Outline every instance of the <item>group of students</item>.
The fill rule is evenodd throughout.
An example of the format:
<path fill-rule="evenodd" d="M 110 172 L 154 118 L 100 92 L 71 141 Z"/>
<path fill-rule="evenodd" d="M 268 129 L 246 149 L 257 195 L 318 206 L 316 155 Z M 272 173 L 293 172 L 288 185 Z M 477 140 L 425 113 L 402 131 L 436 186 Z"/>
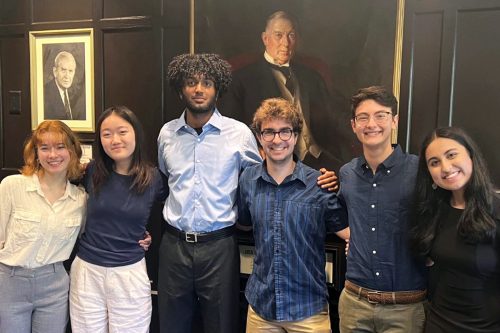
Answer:
<path fill-rule="evenodd" d="M 336 232 L 339 237 L 349 240 L 346 281 L 339 305 L 341 332 L 498 332 L 500 328 L 500 199 L 495 195 L 481 151 L 464 131 L 451 127 L 435 129 L 425 139 L 419 157 L 403 153 L 400 146 L 391 147 L 390 132 L 398 125 L 397 102 L 389 91 L 381 86 L 362 89 L 351 99 L 352 116 L 351 127 L 363 146 L 363 155 L 341 168 L 339 194 L 331 191 L 331 172 L 324 175 L 302 164 L 292 152 L 303 125 L 302 114 L 290 103 L 281 99 L 265 100 L 254 116 L 252 127 L 255 138 L 246 125 L 220 115 L 214 103 L 227 89 L 231 79 L 229 64 L 214 54 L 177 56 L 167 69 L 169 81 L 186 105 L 185 113 L 162 128 L 158 141 L 160 170 L 153 167 L 145 156 L 144 133 L 134 113 L 123 106 L 105 110 L 97 123 L 94 159 L 84 171 L 79 162 L 82 152 L 77 136 L 61 121 L 44 121 L 33 132 L 24 149 L 25 164 L 20 175 L 5 177 L 0 186 L 0 332 L 64 332 L 68 319 L 68 303 L 73 332 L 148 332 L 151 315 L 150 285 L 143 254 L 151 242 L 145 228 L 154 202 L 165 201 L 163 215 L 167 224 L 160 248 L 159 308 L 162 332 L 190 332 L 193 307 L 199 300 L 206 332 L 237 332 L 239 261 L 234 229 L 237 218 L 240 229 L 253 228 L 256 248 L 254 267 L 245 292 L 249 302 L 247 332 L 331 332 L 324 268 L 324 240 L 326 232 Z M 439 267 L 438 285 L 427 312 L 425 259 Z M 71 282 L 62 264 L 69 256 L 79 235 L 79 249 L 71 270 Z M 267 159 L 260 160 L 255 137 L 261 145 Z M 86 189 L 71 184 L 76 181 Z"/>

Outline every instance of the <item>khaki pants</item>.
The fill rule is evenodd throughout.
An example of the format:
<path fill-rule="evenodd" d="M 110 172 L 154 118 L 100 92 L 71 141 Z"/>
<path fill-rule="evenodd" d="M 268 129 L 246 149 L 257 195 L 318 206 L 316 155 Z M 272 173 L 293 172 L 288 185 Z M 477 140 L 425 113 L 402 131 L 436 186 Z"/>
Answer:
<path fill-rule="evenodd" d="M 267 320 L 259 316 L 249 304 L 248 311 L 246 333 L 280 333 L 284 332 L 293 333 L 308 333 L 306 332 L 315 333 L 331 333 L 331 327 L 328 306 L 327 306 L 317 314 L 311 317 L 301 320 L 289 322 L 280 322 L 272 320 Z"/>
<path fill-rule="evenodd" d="M 427 301 L 410 304 L 398 304 L 394 305 L 382 304 L 372 304 L 366 299 L 344 289 L 341 294 L 339 301 L 340 333 L 348 333 L 352 332 L 357 333 L 377 332 L 398 333 L 420 333 L 424 331 L 425 323 L 425 310 L 427 306 Z"/>

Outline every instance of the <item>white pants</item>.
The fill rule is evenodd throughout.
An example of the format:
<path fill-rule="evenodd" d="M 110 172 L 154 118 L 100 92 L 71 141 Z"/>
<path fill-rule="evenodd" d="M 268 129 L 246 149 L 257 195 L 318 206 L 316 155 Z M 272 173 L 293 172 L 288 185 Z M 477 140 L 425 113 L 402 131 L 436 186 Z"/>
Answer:
<path fill-rule="evenodd" d="M 147 273 L 145 259 L 131 265 L 116 267 L 104 267 L 91 264 L 77 257 L 71 266 L 70 283 L 70 314 L 72 330 L 74 333 L 85 332 L 100 333 L 113 332 L 149 332 L 152 308 L 150 285 Z"/>

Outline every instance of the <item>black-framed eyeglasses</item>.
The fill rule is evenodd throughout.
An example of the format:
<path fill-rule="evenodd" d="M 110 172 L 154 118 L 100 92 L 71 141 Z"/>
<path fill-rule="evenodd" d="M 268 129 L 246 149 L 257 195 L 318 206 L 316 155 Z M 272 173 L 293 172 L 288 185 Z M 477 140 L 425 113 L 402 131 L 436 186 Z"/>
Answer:
<path fill-rule="evenodd" d="M 286 141 L 290 140 L 293 134 L 293 129 L 289 128 L 286 128 L 279 131 L 265 130 L 261 132 L 260 133 L 263 140 L 267 142 L 272 142 L 277 134 L 282 141 Z"/>
<path fill-rule="evenodd" d="M 362 126 L 366 126 L 369 122 L 370 118 L 373 118 L 375 123 L 379 125 L 385 124 L 389 118 L 392 113 L 392 112 L 385 111 L 380 112 L 377 112 L 375 115 L 371 116 L 364 114 L 352 117 L 357 125 Z"/>

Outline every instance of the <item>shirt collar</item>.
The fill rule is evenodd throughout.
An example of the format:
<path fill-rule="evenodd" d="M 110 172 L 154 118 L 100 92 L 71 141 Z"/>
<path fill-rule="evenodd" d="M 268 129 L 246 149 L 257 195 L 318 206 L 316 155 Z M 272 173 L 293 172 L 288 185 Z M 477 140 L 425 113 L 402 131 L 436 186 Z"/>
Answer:
<path fill-rule="evenodd" d="M 44 197 L 46 197 L 45 196 L 41 188 L 40 182 L 38 176 L 34 173 L 30 178 L 30 180 L 26 188 L 27 191 L 35 192 L 35 191 L 40 195 Z M 65 192 L 63 195 L 60 199 L 66 199 L 64 198 L 69 197 L 72 199 L 76 201 L 77 199 L 77 193 L 78 189 L 74 185 L 73 187 L 69 180 L 67 180 Z"/>
<path fill-rule="evenodd" d="M 393 167 L 399 162 L 400 162 L 404 154 L 403 154 L 401 146 L 399 144 L 394 148 L 393 152 L 380 164 L 387 170 L 389 170 Z M 357 163 L 357 170 L 362 169 L 363 173 L 367 170 L 371 168 L 370 167 L 367 163 L 365 158 L 363 154 L 358 160 Z"/>
<path fill-rule="evenodd" d="M 296 163 L 293 173 L 285 178 L 285 180 L 281 183 L 284 184 L 296 180 L 301 181 L 306 186 L 306 177 L 304 169 L 304 164 L 298 159 L 297 155 L 293 154 L 293 159 Z M 267 162 L 265 159 L 259 166 L 255 174 L 251 180 L 256 180 L 262 178 L 265 182 L 276 184 L 273 178 L 268 174 L 267 169 Z"/>
<path fill-rule="evenodd" d="M 222 119 L 224 119 L 216 107 L 214 111 L 214 112 L 209 120 L 203 127 L 210 125 L 220 130 L 222 129 Z M 185 126 L 188 126 L 185 119 L 187 110 L 184 110 L 184 111 L 178 119 L 174 128 L 174 131 L 177 132 L 177 131 Z"/>
<path fill-rule="evenodd" d="M 274 65 L 281 67 L 289 67 L 290 65 L 290 63 L 288 62 L 282 65 L 277 64 L 274 59 L 274 58 L 270 56 L 266 51 L 264 54 L 264 56 L 265 60 Z"/>

